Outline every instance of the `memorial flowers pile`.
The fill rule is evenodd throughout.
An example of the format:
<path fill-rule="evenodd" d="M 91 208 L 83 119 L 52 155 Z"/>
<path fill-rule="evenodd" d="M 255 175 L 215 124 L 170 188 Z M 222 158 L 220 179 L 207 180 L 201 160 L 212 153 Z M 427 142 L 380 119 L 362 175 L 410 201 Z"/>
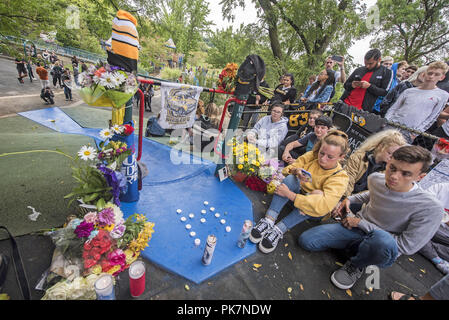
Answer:
<path fill-rule="evenodd" d="M 71 219 L 64 228 L 58 229 L 45 233 L 51 237 L 56 247 L 55 252 L 50 270 L 64 279 L 46 291 L 45 299 L 71 298 L 76 297 L 82 299 L 95 299 L 92 279 L 96 279 L 96 276 L 106 273 L 116 276 L 129 267 L 140 255 L 141 251 L 147 247 L 154 231 L 154 223 L 147 221 L 146 215 L 138 214 L 131 215 L 125 221 L 121 209 L 114 204 L 109 202 L 100 210 L 88 212 L 82 219 L 76 218 Z M 73 288 L 72 281 L 77 281 L 85 287 L 83 292 L 79 292 L 80 288 Z M 77 290 L 75 295 L 72 290 Z"/>
<path fill-rule="evenodd" d="M 218 89 L 228 92 L 233 93 L 235 89 L 235 82 L 238 69 L 238 65 L 235 63 L 228 63 L 226 66 L 219 75 L 219 78 L 217 82 Z"/>
<path fill-rule="evenodd" d="M 90 145 L 82 146 L 75 158 L 69 156 L 72 160 L 72 176 L 78 182 L 73 191 L 64 197 L 70 199 L 69 206 L 74 200 L 78 200 L 82 205 L 94 205 L 98 208 L 103 207 L 107 201 L 112 201 L 115 205 L 120 205 L 119 197 L 121 193 L 126 193 L 127 189 L 127 182 L 125 177 L 121 171 L 121 165 L 133 151 L 123 142 L 119 140 L 114 141 L 113 139 L 132 134 L 134 129 L 131 125 L 117 125 L 101 130 L 100 135 L 104 140 L 99 145 L 99 149 Z"/>

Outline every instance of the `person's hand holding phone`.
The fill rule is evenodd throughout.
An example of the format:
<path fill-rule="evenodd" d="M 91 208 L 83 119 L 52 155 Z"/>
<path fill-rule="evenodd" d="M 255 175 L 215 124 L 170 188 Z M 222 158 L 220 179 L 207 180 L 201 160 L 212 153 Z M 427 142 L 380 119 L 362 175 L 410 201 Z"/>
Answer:
<path fill-rule="evenodd" d="M 371 85 L 369 82 L 365 81 L 360 81 L 360 88 L 365 89 L 369 88 Z"/>
<path fill-rule="evenodd" d="M 346 218 L 346 216 L 350 211 L 350 201 L 346 198 L 337 205 L 331 212 L 331 217 L 338 221 L 342 220 L 342 219 Z"/>

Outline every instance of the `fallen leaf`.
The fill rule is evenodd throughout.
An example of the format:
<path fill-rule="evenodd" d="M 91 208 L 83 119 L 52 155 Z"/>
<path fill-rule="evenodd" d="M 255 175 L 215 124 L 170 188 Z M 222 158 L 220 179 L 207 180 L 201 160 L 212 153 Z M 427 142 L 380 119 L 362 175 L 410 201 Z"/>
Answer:
<path fill-rule="evenodd" d="M 290 252 L 288 252 L 288 256 L 290 260 L 292 260 L 292 256 Z"/>
<path fill-rule="evenodd" d="M 347 289 L 346 292 L 350 297 L 352 297 L 352 293 L 350 289 Z"/>
<path fill-rule="evenodd" d="M 302 283 L 301 285 L 300 283 L 300 288 L 303 292 L 304 290 Z"/>
<path fill-rule="evenodd" d="M 188 292 L 190 289 L 190 288 L 186 283 L 185 288 Z"/>
<path fill-rule="evenodd" d="M 411 258 L 408 258 L 409 261 L 413 262 L 415 261 Z"/>
<path fill-rule="evenodd" d="M 374 290 L 372 289 L 374 288 L 370 287 L 367 289 L 371 292 Z"/>
<path fill-rule="evenodd" d="M 266 205 L 267 203 L 264 201 L 262 201 L 262 204 Z"/>
<path fill-rule="evenodd" d="M 283 246 L 288 247 L 288 243 L 284 243 L 286 244 Z"/>
<path fill-rule="evenodd" d="M 259 268 L 263 265 L 259 264 L 254 264 L 252 265 L 256 268 Z"/>
<path fill-rule="evenodd" d="M 343 264 L 339 262 L 335 262 L 336 265 L 343 267 Z"/>
<path fill-rule="evenodd" d="M 258 269 L 253 267 L 252 269 L 257 272 L 259 272 L 259 270 Z"/>
<path fill-rule="evenodd" d="M 419 270 L 423 273 L 426 273 L 426 270 L 425 269 L 421 269 Z"/>
<path fill-rule="evenodd" d="M 291 293 L 292 292 L 292 288 L 290 287 L 287 288 L 288 293 Z"/>
<path fill-rule="evenodd" d="M 322 289 L 322 294 L 326 295 L 325 294 L 327 293 L 323 290 Z"/>
<path fill-rule="evenodd" d="M 328 298 L 331 299 L 330 295 L 331 294 L 327 293 Z"/>

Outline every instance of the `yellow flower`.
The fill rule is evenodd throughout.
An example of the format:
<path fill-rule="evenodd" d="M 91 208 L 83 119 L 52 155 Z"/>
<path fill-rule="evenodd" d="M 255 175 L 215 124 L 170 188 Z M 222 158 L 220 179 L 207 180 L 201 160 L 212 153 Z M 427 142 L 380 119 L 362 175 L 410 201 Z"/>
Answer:
<path fill-rule="evenodd" d="M 100 228 L 100 229 L 110 232 L 113 230 L 115 225 L 113 224 L 109 225 L 107 225 L 103 227 Z"/>
<path fill-rule="evenodd" d="M 243 165 L 241 164 L 240 164 L 237 166 L 239 170 L 243 169 Z"/>
<path fill-rule="evenodd" d="M 240 163 L 243 163 L 244 162 L 244 158 L 242 157 L 238 159 L 239 164 Z"/>
<path fill-rule="evenodd" d="M 98 265 L 93 266 L 91 270 L 91 273 L 94 274 L 98 275 L 102 272 L 102 268 L 101 265 L 97 264 Z"/>
<path fill-rule="evenodd" d="M 252 172 L 254 172 L 256 170 L 253 168 L 248 169 Z"/>
<path fill-rule="evenodd" d="M 108 270 L 107 273 L 112 275 L 113 274 L 121 269 L 121 265 L 115 265 L 115 266 Z"/>

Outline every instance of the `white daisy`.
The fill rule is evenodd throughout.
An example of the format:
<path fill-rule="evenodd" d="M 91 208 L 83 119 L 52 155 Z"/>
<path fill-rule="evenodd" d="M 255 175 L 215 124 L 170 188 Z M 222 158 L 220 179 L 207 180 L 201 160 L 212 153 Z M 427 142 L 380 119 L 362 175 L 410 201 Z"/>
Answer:
<path fill-rule="evenodd" d="M 113 126 L 112 125 L 111 130 L 116 134 L 121 134 L 123 131 L 124 127 L 117 124 Z"/>
<path fill-rule="evenodd" d="M 120 72 L 114 72 L 114 74 L 113 74 L 116 79 L 116 80 L 118 84 L 119 85 L 121 85 L 124 81 L 125 83 L 126 79 L 125 75 L 124 75 Z"/>
<path fill-rule="evenodd" d="M 92 147 L 88 146 L 83 146 L 78 153 L 79 157 L 81 157 L 81 159 L 86 161 L 89 160 L 94 160 L 97 155 L 97 154 L 96 150 Z"/>
<path fill-rule="evenodd" d="M 118 86 L 117 78 L 115 77 L 113 73 L 108 72 L 104 72 L 101 76 L 100 81 L 100 85 L 110 88 L 114 88 Z"/>
<path fill-rule="evenodd" d="M 113 136 L 113 132 L 108 128 L 101 130 L 99 134 L 100 134 L 101 138 L 104 140 L 111 138 Z"/>

